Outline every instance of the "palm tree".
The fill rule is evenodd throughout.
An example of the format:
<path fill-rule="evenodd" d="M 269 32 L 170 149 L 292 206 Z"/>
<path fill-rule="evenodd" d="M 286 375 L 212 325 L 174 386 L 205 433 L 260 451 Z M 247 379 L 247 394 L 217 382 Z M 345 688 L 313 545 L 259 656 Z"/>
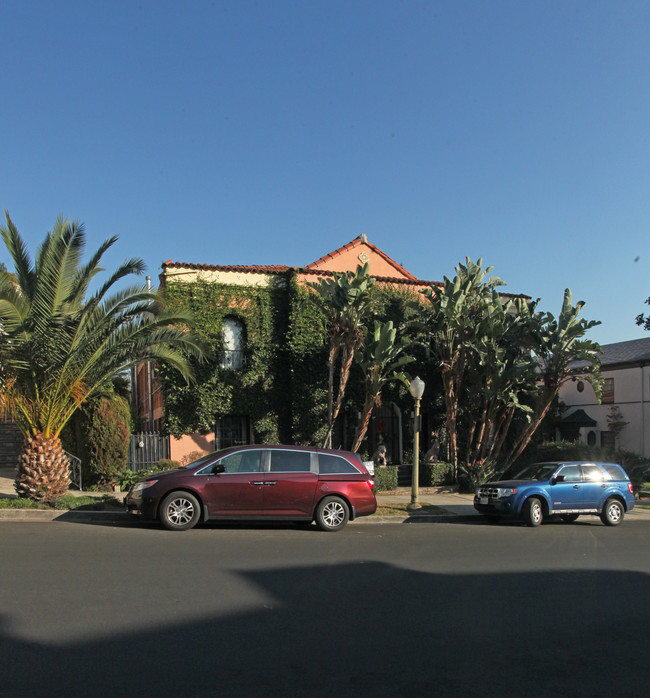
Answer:
<path fill-rule="evenodd" d="M 353 453 L 358 451 L 365 436 L 374 407 L 381 405 L 381 393 L 384 387 L 392 380 L 398 379 L 404 381 L 405 377 L 396 371 L 414 359 L 410 356 L 403 355 L 409 340 L 403 337 L 397 340 L 397 331 L 391 320 L 383 324 L 375 321 L 373 334 L 368 337 L 364 348 L 358 352 L 357 359 L 362 369 L 365 379 L 365 397 L 363 410 L 356 431 L 354 444 L 352 448 Z"/>
<path fill-rule="evenodd" d="M 188 328 L 192 318 L 182 311 L 167 312 L 159 294 L 137 285 L 113 292 L 114 285 L 129 275 L 142 273 L 145 264 L 140 259 L 132 258 L 119 267 L 93 295 L 87 298 L 90 283 L 102 269 L 99 261 L 117 240 L 116 236 L 108 238 L 85 265 L 80 264 L 86 240 L 83 225 L 60 217 L 39 248 L 33 264 L 23 240 L 5 210 L 6 226 L 0 227 L 0 233 L 13 260 L 15 275 L 0 269 L 0 365 L 4 366 L 0 379 L 0 414 L 11 417 L 24 434 L 25 442 L 19 458 L 15 488 L 19 495 L 38 501 L 52 501 L 64 493 L 69 485 L 68 462 L 59 438 L 61 431 L 76 410 L 92 396 L 100 394 L 118 373 L 144 360 L 153 360 L 171 365 L 189 380 L 191 373 L 187 360 L 188 355 L 201 356 L 201 350 Z"/>
<path fill-rule="evenodd" d="M 309 285 L 316 290 L 324 301 L 330 336 L 329 365 L 328 414 L 328 429 L 323 446 L 331 446 L 334 423 L 341 409 L 355 353 L 363 345 L 365 332 L 364 320 L 372 305 L 371 289 L 375 281 L 369 274 L 369 266 L 367 262 L 364 266 L 358 265 L 355 272 L 336 272 L 333 279 L 325 278 Z M 335 367 L 340 353 L 341 358 L 340 375 L 336 403 L 334 403 L 334 383 Z"/>

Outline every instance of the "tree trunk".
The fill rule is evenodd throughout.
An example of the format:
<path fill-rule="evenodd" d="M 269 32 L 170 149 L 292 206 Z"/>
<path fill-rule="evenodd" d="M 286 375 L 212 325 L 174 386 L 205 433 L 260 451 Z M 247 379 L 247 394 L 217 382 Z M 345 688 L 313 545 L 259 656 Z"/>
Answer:
<path fill-rule="evenodd" d="M 371 415 L 377 398 L 373 396 L 370 400 L 367 398 L 364 404 L 364 411 L 356 431 L 355 440 L 351 450 L 356 453 L 359 449 L 367 431 Z"/>
<path fill-rule="evenodd" d="M 59 437 L 47 437 L 42 433 L 26 436 L 23 450 L 18 459 L 17 475 L 14 487 L 19 497 L 28 498 L 34 501 L 51 503 L 66 493 L 70 483 L 68 471 L 69 464 Z"/>

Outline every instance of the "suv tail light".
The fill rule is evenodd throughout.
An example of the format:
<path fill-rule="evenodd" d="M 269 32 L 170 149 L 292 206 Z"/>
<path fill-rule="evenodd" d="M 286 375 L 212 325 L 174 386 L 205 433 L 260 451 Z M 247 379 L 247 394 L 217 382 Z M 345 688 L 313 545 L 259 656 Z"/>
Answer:
<path fill-rule="evenodd" d="M 630 494 L 634 494 L 633 486 L 631 482 L 628 482 L 627 484 Z"/>

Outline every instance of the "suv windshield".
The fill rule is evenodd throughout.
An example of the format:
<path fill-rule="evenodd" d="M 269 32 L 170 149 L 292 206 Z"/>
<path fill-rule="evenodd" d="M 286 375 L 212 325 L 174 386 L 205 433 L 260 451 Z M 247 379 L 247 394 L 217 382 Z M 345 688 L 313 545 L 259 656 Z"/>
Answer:
<path fill-rule="evenodd" d="M 558 467 L 558 463 L 537 463 L 528 466 L 516 475 L 514 479 L 519 480 L 527 480 L 546 481 L 550 479 L 550 478 Z"/>

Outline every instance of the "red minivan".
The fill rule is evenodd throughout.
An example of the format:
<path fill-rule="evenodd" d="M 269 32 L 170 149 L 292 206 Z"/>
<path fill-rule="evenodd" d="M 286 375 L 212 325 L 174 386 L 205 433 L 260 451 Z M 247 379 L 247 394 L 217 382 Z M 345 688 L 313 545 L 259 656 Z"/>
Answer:
<path fill-rule="evenodd" d="M 349 520 L 374 513 L 377 507 L 373 480 L 357 454 L 345 451 L 295 446 L 246 445 L 214 452 L 183 468 L 151 474 L 134 483 L 124 500 L 127 510 L 144 518 L 159 521 L 169 530 L 186 530 L 205 520 L 275 520 L 314 521 L 323 531 L 337 531 L 344 527 Z"/>

